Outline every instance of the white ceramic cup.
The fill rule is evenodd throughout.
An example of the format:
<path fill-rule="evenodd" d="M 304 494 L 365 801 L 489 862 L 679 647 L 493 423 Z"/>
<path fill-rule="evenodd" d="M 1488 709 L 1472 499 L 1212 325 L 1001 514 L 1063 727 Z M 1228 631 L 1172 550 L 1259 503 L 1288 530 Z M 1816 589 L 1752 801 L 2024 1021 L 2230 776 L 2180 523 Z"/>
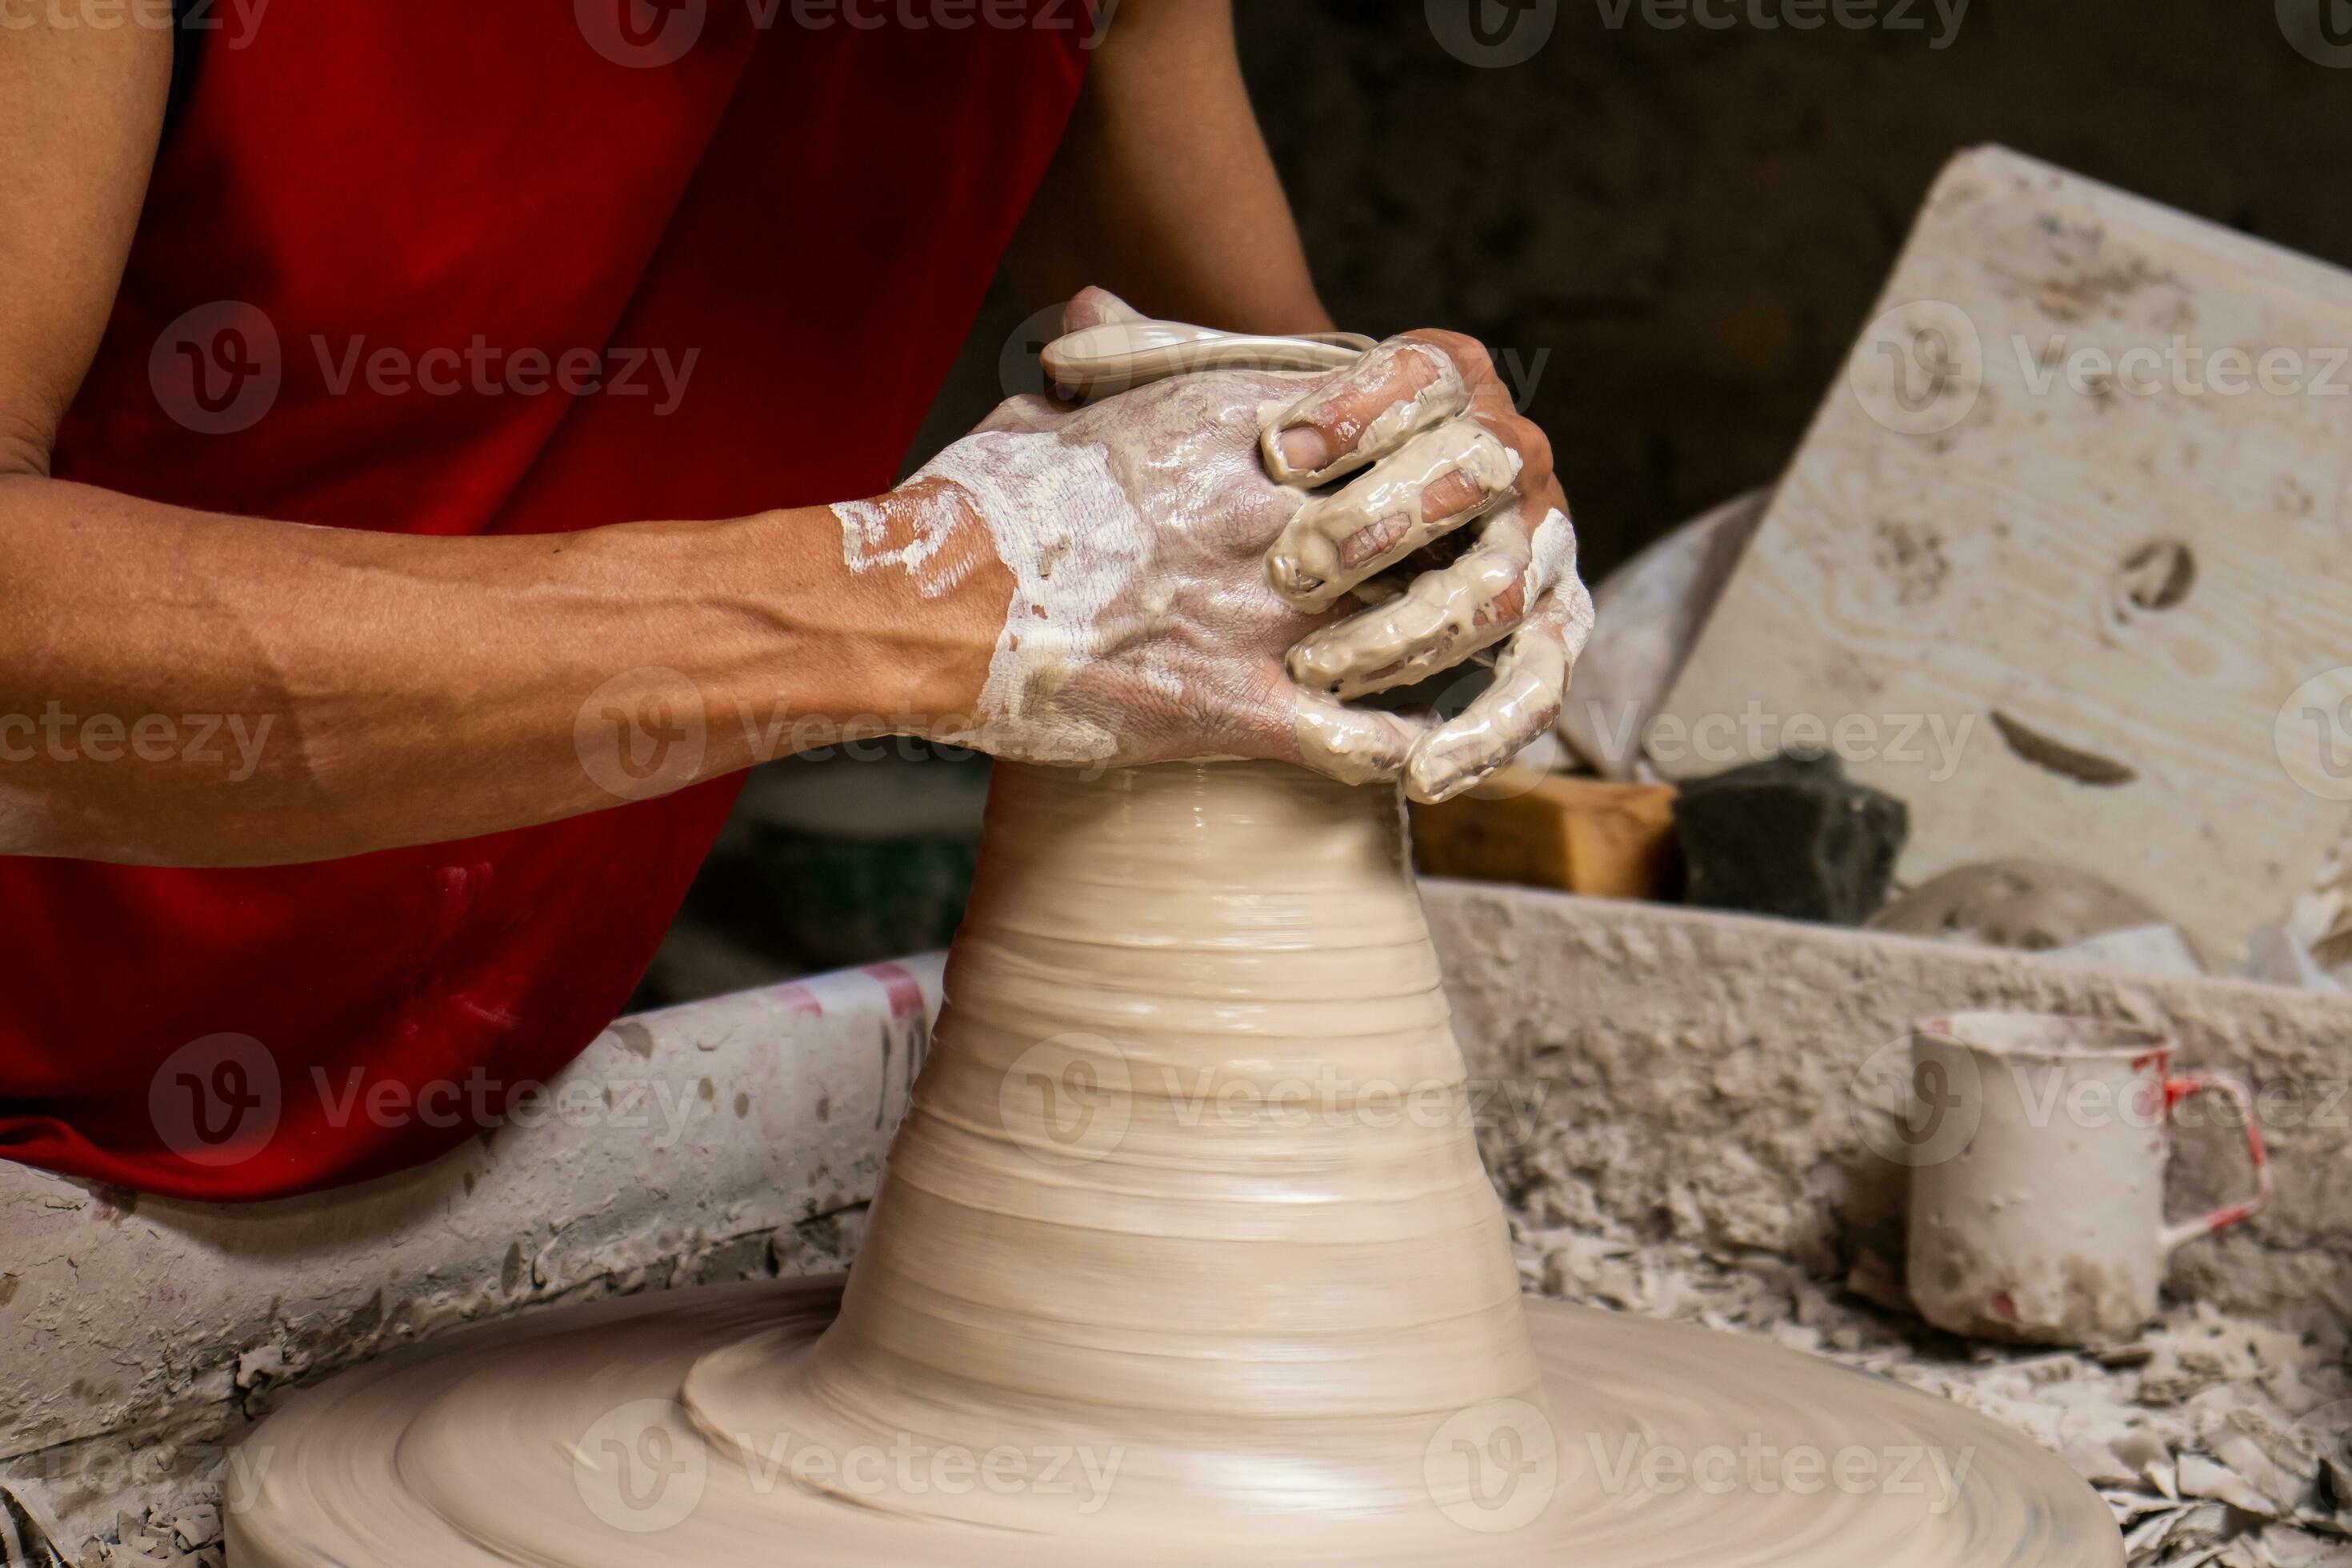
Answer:
<path fill-rule="evenodd" d="M 2098 1345 L 2134 1338 L 2156 1314 L 2166 1261 L 2179 1246 L 2247 1218 L 2270 1200 L 2273 1180 L 2250 1094 L 2240 1080 L 2214 1073 L 2171 1073 L 2172 1040 L 2162 1032 L 2108 1022 L 2021 1013 L 1967 1013 L 1923 1021 L 1912 1037 L 1914 1101 L 1909 1132 L 1923 1155 L 1912 1169 L 1906 1285 L 1926 1320 L 1954 1333 L 2025 1342 Z M 2228 1096 L 2243 1125 L 2258 1188 L 2253 1196 L 2193 1219 L 2168 1224 L 2162 1211 L 2175 1107 L 2204 1092 Z"/>

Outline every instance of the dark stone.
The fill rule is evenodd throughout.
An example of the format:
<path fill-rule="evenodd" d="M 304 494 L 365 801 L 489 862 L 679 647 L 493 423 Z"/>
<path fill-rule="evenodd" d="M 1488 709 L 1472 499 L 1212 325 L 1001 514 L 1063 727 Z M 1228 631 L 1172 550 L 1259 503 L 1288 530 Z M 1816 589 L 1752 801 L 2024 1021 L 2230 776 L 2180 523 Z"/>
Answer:
<path fill-rule="evenodd" d="M 1683 784 L 1675 807 L 1675 828 L 1686 866 L 1688 902 L 1706 908 L 1852 926 L 1866 921 L 1885 901 L 1895 862 L 1907 835 L 1907 810 L 1903 801 L 1845 778 L 1840 760 L 1827 755 L 1786 754 Z"/>

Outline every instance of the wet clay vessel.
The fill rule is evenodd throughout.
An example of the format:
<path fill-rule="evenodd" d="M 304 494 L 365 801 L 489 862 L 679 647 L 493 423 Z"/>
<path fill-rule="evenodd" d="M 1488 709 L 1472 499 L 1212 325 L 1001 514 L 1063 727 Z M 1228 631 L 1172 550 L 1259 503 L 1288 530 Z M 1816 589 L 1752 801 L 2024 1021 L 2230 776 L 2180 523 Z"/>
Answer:
<path fill-rule="evenodd" d="M 1275 764 L 1174 765 L 1103 774 L 1000 767 L 977 888 L 946 977 L 948 1001 L 849 1282 L 775 1281 L 546 1314 L 346 1375 L 300 1397 L 257 1433 L 259 1487 L 231 1511 L 232 1562 L 260 1564 L 535 1563 L 1276 1562 L 2111 1566 L 2124 1560 L 2105 1505 L 2050 1455 L 1967 1411 L 1809 1357 L 1730 1336 L 1521 1300 L 1499 1205 L 1479 1165 L 1464 1075 L 1408 863 L 1400 800 Z"/>

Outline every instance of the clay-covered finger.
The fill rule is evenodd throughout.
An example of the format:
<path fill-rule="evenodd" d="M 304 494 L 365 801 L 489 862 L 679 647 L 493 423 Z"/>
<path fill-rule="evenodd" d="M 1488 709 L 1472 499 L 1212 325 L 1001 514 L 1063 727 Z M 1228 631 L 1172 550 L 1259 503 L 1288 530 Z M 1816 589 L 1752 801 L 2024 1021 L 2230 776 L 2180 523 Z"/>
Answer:
<path fill-rule="evenodd" d="M 1350 785 L 1394 779 L 1403 775 L 1416 745 L 1432 731 L 1431 721 L 1425 718 L 1351 708 L 1318 694 L 1301 690 L 1295 696 L 1294 730 L 1301 763 Z"/>
<path fill-rule="evenodd" d="M 1452 356 L 1441 345 L 1414 337 L 1391 338 L 1365 353 L 1357 363 L 1266 422 L 1262 437 L 1262 453 L 1268 471 L 1280 482 L 1313 488 L 1358 469 L 1403 447 L 1415 435 L 1465 413 L 1472 404 L 1471 389 Z"/>
<path fill-rule="evenodd" d="M 1337 492 L 1310 500 L 1293 515 L 1266 556 L 1267 579 L 1276 591 L 1297 608 L 1316 612 L 1335 603 L 1352 587 L 1512 495 L 1523 465 L 1518 455 L 1482 423 L 1459 418 L 1422 435 Z"/>
<path fill-rule="evenodd" d="M 1561 710 L 1570 674 L 1592 625 L 1591 600 L 1580 583 L 1570 580 L 1553 590 L 1541 613 L 1519 628 L 1496 663 L 1493 681 L 1461 714 L 1431 731 L 1416 745 L 1405 771 L 1406 792 L 1413 800 L 1432 804 L 1448 799 L 1473 786 L 1551 728 Z"/>
<path fill-rule="evenodd" d="M 1302 640 L 1287 655 L 1287 671 L 1299 685 L 1345 700 L 1406 685 L 1443 671 L 1507 636 L 1523 621 L 1531 594 L 1532 542 L 1515 505 L 1487 517 L 1477 544 L 1447 567 L 1422 573 L 1401 593 Z"/>

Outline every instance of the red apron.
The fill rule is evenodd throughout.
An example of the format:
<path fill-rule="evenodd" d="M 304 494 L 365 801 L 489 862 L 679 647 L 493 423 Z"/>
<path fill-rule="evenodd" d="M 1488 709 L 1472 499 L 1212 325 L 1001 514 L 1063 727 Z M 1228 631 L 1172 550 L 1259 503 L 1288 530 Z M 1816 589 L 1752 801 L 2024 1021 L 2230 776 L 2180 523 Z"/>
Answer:
<path fill-rule="evenodd" d="M 269 6 L 249 36 L 209 37 L 184 110 L 166 139 L 107 336 L 59 437 L 57 476 L 193 508 L 425 535 L 543 532 L 635 519 L 719 517 L 871 494 L 889 485 L 1068 119 L 1090 39 L 1089 10 L 1072 0 L 910 6 L 877 0 L 576 0 L 576 4 L 337 0 Z M 143 1190 L 220 1200 L 279 1195 L 409 1167 L 462 1142 L 514 1093 L 555 1073 L 614 1016 L 642 973 L 735 795 L 733 778 L 545 826 L 324 863 L 257 869 L 163 869 L 0 857 L 0 1156 Z"/>

